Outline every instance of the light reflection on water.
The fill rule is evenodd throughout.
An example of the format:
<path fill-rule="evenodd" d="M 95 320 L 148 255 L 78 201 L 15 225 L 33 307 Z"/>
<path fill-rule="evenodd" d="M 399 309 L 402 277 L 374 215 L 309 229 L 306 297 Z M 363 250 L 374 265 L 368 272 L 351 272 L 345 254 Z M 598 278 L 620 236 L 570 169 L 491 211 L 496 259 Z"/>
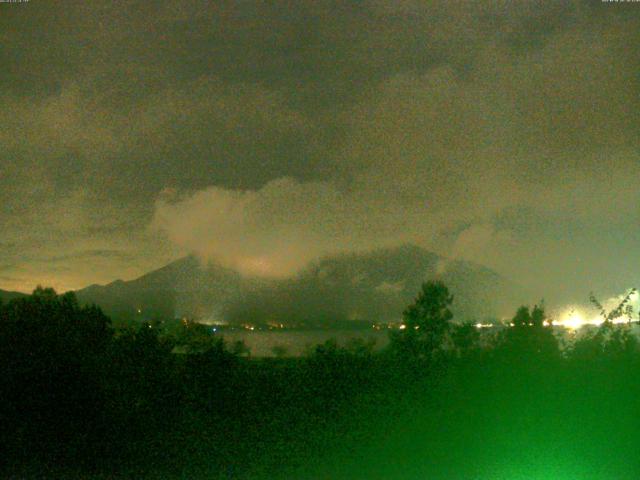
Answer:
<path fill-rule="evenodd" d="M 225 331 L 215 335 L 222 336 L 229 345 L 241 339 L 249 347 L 251 357 L 273 357 L 277 356 L 276 352 L 285 356 L 302 356 L 311 352 L 314 348 L 330 339 L 336 339 L 340 346 L 345 346 L 351 339 L 361 339 L 366 342 L 371 340 L 375 341 L 374 350 L 379 350 L 387 346 L 389 342 L 389 331 L 384 329 L 380 330 L 321 330 L 287 331 L 278 330 L 256 331 L 241 330 Z M 597 325 L 585 324 L 573 329 L 562 325 L 554 325 L 554 334 L 561 341 L 561 348 L 567 348 L 580 338 L 597 329 Z M 488 325 L 477 324 L 484 334 L 491 336 L 506 327 L 498 326 L 490 329 Z M 633 332 L 640 336 L 640 329 L 637 324 L 632 324 L 631 328 Z"/>
<path fill-rule="evenodd" d="M 312 350 L 317 345 L 321 344 L 330 339 L 336 339 L 339 345 L 343 346 L 351 339 L 375 340 L 374 350 L 380 349 L 388 344 L 388 332 L 384 330 L 372 330 L 359 331 L 337 330 L 283 331 L 250 331 L 242 330 L 224 332 L 221 336 L 230 344 L 238 340 L 243 340 L 250 350 L 251 357 L 271 357 L 276 356 L 274 350 L 282 347 L 283 353 L 287 356 L 301 356 Z"/>

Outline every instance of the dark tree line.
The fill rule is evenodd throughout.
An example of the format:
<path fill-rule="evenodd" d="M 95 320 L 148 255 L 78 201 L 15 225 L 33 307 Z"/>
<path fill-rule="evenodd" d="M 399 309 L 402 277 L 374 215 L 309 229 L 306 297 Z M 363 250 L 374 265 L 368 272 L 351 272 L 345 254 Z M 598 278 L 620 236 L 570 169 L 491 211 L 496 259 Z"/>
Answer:
<path fill-rule="evenodd" d="M 441 471 L 452 465 L 449 475 L 474 474 L 492 454 L 474 443 L 478 434 L 493 448 L 518 449 L 532 440 L 555 442 L 586 427 L 573 413 L 575 408 L 596 430 L 585 444 L 610 436 L 613 427 L 640 442 L 640 429 L 633 428 L 640 389 L 640 351 L 632 324 L 615 325 L 609 320 L 574 339 L 557 336 L 542 305 L 518 308 L 508 328 L 480 330 L 474 325 L 455 323 L 454 298 L 443 283 L 427 282 L 403 313 L 403 328 L 392 332 L 388 348 L 374 351 L 374 344 L 356 339 L 343 346 L 332 340 L 317 346 L 304 358 L 247 359 L 242 345 L 230 346 L 197 324 L 184 325 L 182 331 L 168 336 L 158 325 L 142 324 L 134 328 L 116 329 L 98 307 L 80 305 L 73 294 L 58 295 L 51 289 L 37 288 L 31 296 L 0 305 L 0 476 L 22 478 L 80 478 L 87 475 L 97 478 L 297 478 L 379 478 L 352 459 L 365 458 L 388 478 L 398 474 L 380 460 L 423 444 L 430 446 L 421 456 L 401 457 L 398 464 L 413 468 L 438 457 Z M 451 454 L 457 441 L 475 453 L 475 462 Z M 532 438 L 509 437 L 501 430 L 514 425 Z M 602 405 L 622 405 L 624 422 Z M 312 458 L 317 460 L 315 474 L 302 474 Z"/>

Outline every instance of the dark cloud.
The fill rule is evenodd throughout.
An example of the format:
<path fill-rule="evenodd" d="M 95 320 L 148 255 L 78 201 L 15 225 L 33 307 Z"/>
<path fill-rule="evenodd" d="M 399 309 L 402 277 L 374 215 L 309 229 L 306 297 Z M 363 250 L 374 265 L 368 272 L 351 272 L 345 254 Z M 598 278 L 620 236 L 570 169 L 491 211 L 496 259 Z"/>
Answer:
<path fill-rule="evenodd" d="M 0 276 L 0 280 L 1 280 L 8 283 L 19 282 L 20 280 L 20 279 L 15 277 L 9 276 Z"/>
<path fill-rule="evenodd" d="M 132 255 L 126 252 L 115 250 L 88 250 L 50 257 L 44 259 L 45 261 L 57 263 L 60 262 L 68 262 L 69 260 L 82 259 L 92 259 L 96 257 L 126 261 L 132 260 Z"/>
<path fill-rule="evenodd" d="M 636 282 L 631 263 L 640 256 L 635 228 L 640 216 L 638 185 L 640 106 L 639 10 L 634 5 L 582 2 L 499 1 L 495 2 L 437 2 L 414 0 L 259 2 L 209 2 L 134 1 L 105 5 L 87 2 L 0 4 L 0 226 L 0 243 L 21 246 L 0 249 L 0 263 L 15 265 L 6 287 L 30 290 L 35 283 L 52 283 L 62 289 L 135 276 L 181 254 L 193 252 L 248 271 L 287 275 L 322 254 L 413 242 L 443 254 L 484 263 L 535 288 L 571 297 L 593 289 L 619 289 Z M 69 272 L 54 272 L 52 265 L 69 261 Z"/>

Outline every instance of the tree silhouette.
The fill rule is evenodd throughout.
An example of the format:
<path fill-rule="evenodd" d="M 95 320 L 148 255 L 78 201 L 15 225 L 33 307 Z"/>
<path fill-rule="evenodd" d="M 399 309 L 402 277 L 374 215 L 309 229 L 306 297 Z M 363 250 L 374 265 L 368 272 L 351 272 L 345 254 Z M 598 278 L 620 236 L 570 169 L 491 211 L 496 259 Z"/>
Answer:
<path fill-rule="evenodd" d="M 18 428 L 19 437 L 32 444 L 30 450 L 34 455 L 44 457 L 62 457 L 85 451 L 92 445 L 86 438 L 96 439 L 96 433 L 101 427 L 100 421 L 104 396 L 101 382 L 106 368 L 105 355 L 112 336 L 109 319 L 96 306 L 80 306 L 74 293 L 58 295 L 53 289 L 38 287 L 31 296 L 13 300 L 0 308 L 0 382 L 11 387 L 3 393 L 5 412 L 11 412 L 11 423 L 5 428 Z"/>
<path fill-rule="evenodd" d="M 450 309 L 453 298 L 445 284 L 439 281 L 431 281 L 424 283 L 414 303 L 408 306 L 403 313 L 403 329 L 392 333 L 391 346 L 401 354 L 420 359 L 432 359 L 441 353 L 451 327 L 451 322 L 453 315 Z"/>
<path fill-rule="evenodd" d="M 522 306 L 518 308 L 511 322 L 512 327 L 505 329 L 500 337 L 500 346 L 502 350 L 507 352 L 512 355 L 518 356 L 522 355 L 529 356 L 536 356 L 540 359 L 550 359 L 558 357 L 559 353 L 559 345 L 551 326 L 551 321 L 547 319 L 542 301 L 540 305 L 535 305 L 532 310 L 527 306 Z"/>
<path fill-rule="evenodd" d="M 466 322 L 454 326 L 451 333 L 451 338 L 459 356 L 466 355 L 479 348 L 480 336 L 480 332 L 474 323 Z"/>
<path fill-rule="evenodd" d="M 593 292 L 590 293 L 589 299 L 591 303 L 599 312 L 604 321 L 605 326 L 609 326 L 615 320 L 623 316 L 627 317 L 629 324 L 632 320 L 633 312 L 633 307 L 629 303 L 632 297 L 637 291 L 634 287 L 623 297 L 616 307 L 607 312 L 599 300 L 595 296 Z"/>
<path fill-rule="evenodd" d="M 531 325 L 531 315 L 529 311 L 529 306 L 522 306 L 518 308 L 512 320 L 513 327 L 519 328 L 526 327 Z"/>

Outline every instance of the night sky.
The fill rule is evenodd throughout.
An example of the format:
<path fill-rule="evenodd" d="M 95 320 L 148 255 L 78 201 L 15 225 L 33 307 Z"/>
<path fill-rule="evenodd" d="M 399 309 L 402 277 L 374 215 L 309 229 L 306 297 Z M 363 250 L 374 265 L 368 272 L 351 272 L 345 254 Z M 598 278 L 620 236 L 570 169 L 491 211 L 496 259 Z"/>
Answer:
<path fill-rule="evenodd" d="M 64 290 L 135 277 L 191 252 L 247 274 L 286 277 L 321 255 L 413 243 L 443 255 L 481 263 L 555 302 L 586 299 L 591 289 L 606 296 L 640 284 L 640 4 L 567 1 L 429 1 L 407 0 L 261 2 L 257 1 L 149 1 L 105 2 L 34 0 L 0 6 L 0 289 L 29 291 L 40 283 Z"/>

